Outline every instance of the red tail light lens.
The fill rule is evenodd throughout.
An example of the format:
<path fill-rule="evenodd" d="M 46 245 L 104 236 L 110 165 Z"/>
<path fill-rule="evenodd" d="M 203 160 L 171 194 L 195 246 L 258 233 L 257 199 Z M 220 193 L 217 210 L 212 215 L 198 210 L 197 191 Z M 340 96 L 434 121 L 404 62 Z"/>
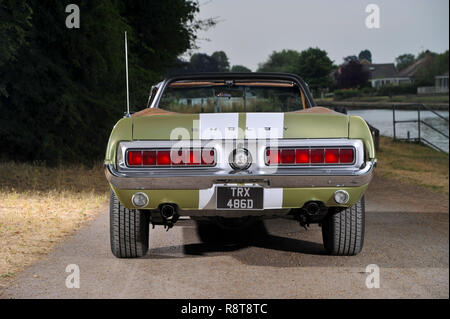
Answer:
<path fill-rule="evenodd" d="M 130 166 L 141 166 L 143 161 L 142 151 L 128 151 L 127 159 L 129 167 Z"/>
<path fill-rule="evenodd" d="M 311 149 L 311 163 L 318 164 L 323 163 L 324 161 L 324 149 Z"/>
<path fill-rule="evenodd" d="M 350 164 L 354 163 L 355 157 L 355 150 L 352 148 L 338 148 L 298 148 L 266 149 L 266 165 L 302 165 L 302 164 L 306 165 L 313 164 L 311 165 L 330 164 Z"/>
<path fill-rule="evenodd" d="M 182 150 L 178 150 L 176 151 L 172 151 L 171 154 L 171 161 L 172 165 L 184 165 L 186 161 L 186 154 Z"/>
<path fill-rule="evenodd" d="M 157 165 L 169 165 L 171 164 L 171 160 L 170 151 L 157 151 Z"/>
<path fill-rule="evenodd" d="M 185 164 L 192 165 L 199 165 L 201 162 L 201 151 L 197 150 L 190 150 L 192 151 L 188 151 L 188 162 Z"/>
<path fill-rule="evenodd" d="M 325 149 L 325 163 L 339 163 L 339 149 Z"/>
<path fill-rule="evenodd" d="M 340 163 L 353 163 L 354 159 L 354 150 L 352 149 L 341 149 L 340 152 Z"/>
<path fill-rule="evenodd" d="M 291 164 L 295 163 L 295 155 L 296 157 L 295 149 L 282 149 L 280 153 L 280 158 L 281 164 Z"/>
<path fill-rule="evenodd" d="M 266 154 L 266 158 L 267 164 L 271 165 L 275 165 L 280 163 L 280 150 L 273 150 L 267 149 Z"/>
<path fill-rule="evenodd" d="M 202 153 L 202 165 L 210 165 L 214 164 L 215 160 L 214 155 L 215 155 L 213 150 L 203 150 Z"/>
<path fill-rule="evenodd" d="M 310 162 L 310 150 L 308 149 L 297 149 L 296 152 L 296 163 L 301 164 L 309 164 Z"/>
<path fill-rule="evenodd" d="M 206 166 L 213 166 L 216 164 L 215 151 L 214 149 L 189 149 L 185 150 L 133 150 L 127 151 L 127 165 L 130 166 L 185 166 L 197 165 Z"/>
<path fill-rule="evenodd" d="M 143 165 L 155 165 L 156 163 L 156 151 L 143 151 Z"/>

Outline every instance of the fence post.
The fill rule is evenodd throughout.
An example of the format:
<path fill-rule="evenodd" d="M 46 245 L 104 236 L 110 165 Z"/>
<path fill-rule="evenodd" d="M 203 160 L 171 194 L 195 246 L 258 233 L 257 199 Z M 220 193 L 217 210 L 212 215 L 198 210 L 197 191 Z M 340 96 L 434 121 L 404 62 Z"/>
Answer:
<path fill-rule="evenodd" d="M 392 107 L 393 115 L 393 139 L 396 140 L 396 128 L 395 113 L 395 103 Z"/>
<path fill-rule="evenodd" d="M 418 140 L 420 145 L 421 141 L 421 130 L 420 121 L 421 123 L 420 114 L 420 103 L 418 106 Z"/>

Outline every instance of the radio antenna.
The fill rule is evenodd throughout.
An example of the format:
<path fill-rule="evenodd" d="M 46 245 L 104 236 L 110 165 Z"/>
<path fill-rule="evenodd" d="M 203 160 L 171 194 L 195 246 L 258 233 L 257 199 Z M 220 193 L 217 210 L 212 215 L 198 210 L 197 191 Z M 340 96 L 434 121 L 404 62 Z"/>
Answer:
<path fill-rule="evenodd" d="M 125 30 L 125 54 L 126 80 L 126 85 L 127 103 L 127 110 L 126 117 L 130 117 L 129 98 L 129 90 L 128 71 L 128 59 L 127 40 L 127 33 Z"/>

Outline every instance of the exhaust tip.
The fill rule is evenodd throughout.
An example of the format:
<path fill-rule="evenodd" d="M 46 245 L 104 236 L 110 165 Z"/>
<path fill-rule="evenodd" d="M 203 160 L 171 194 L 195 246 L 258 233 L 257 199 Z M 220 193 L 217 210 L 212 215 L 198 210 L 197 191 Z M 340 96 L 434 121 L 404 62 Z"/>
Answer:
<path fill-rule="evenodd" d="M 313 215 L 315 215 L 320 209 L 320 205 L 316 202 L 310 202 L 306 204 L 305 208 L 308 214 Z"/>
<path fill-rule="evenodd" d="M 175 212 L 175 207 L 174 209 L 173 205 L 165 204 L 166 205 L 162 205 L 160 210 L 161 214 L 162 217 L 167 219 L 173 217 L 173 216 Z"/>

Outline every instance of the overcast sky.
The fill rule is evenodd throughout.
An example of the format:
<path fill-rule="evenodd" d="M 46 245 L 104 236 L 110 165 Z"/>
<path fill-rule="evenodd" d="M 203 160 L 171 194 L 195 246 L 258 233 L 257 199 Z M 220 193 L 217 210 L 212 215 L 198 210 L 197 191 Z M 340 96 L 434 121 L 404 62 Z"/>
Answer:
<path fill-rule="evenodd" d="M 318 47 L 328 52 L 329 56 L 337 64 L 341 64 L 343 56 L 358 55 L 361 50 L 367 49 L 371 50 L 374 63 L 385 63 L 394 62 L 395 57 L 404 53 L 416 54 L 426 49 L 440 53 L 449 48 L 449 0 L 380 0 L 374 1 L 352 0 L 199 0 L 200 6 L 199 19 L 218 17 L 219 24 L 205 32 L 199 32 L 198 52 L 211 53 L 218 50 L 226 51 L 231 64 L 242 64 L 255 71 L 259 62 L 265 61 L 272 51 L 286 49 L 304 50 L 309 47 Z M 365 12 L 366 6 L 372 3 L 380 7 L 380 29 L 368 29 L 365 24 L 366 17 L 370 14 Z M 210 41 L 200 40 L 207 37 Z"/>

